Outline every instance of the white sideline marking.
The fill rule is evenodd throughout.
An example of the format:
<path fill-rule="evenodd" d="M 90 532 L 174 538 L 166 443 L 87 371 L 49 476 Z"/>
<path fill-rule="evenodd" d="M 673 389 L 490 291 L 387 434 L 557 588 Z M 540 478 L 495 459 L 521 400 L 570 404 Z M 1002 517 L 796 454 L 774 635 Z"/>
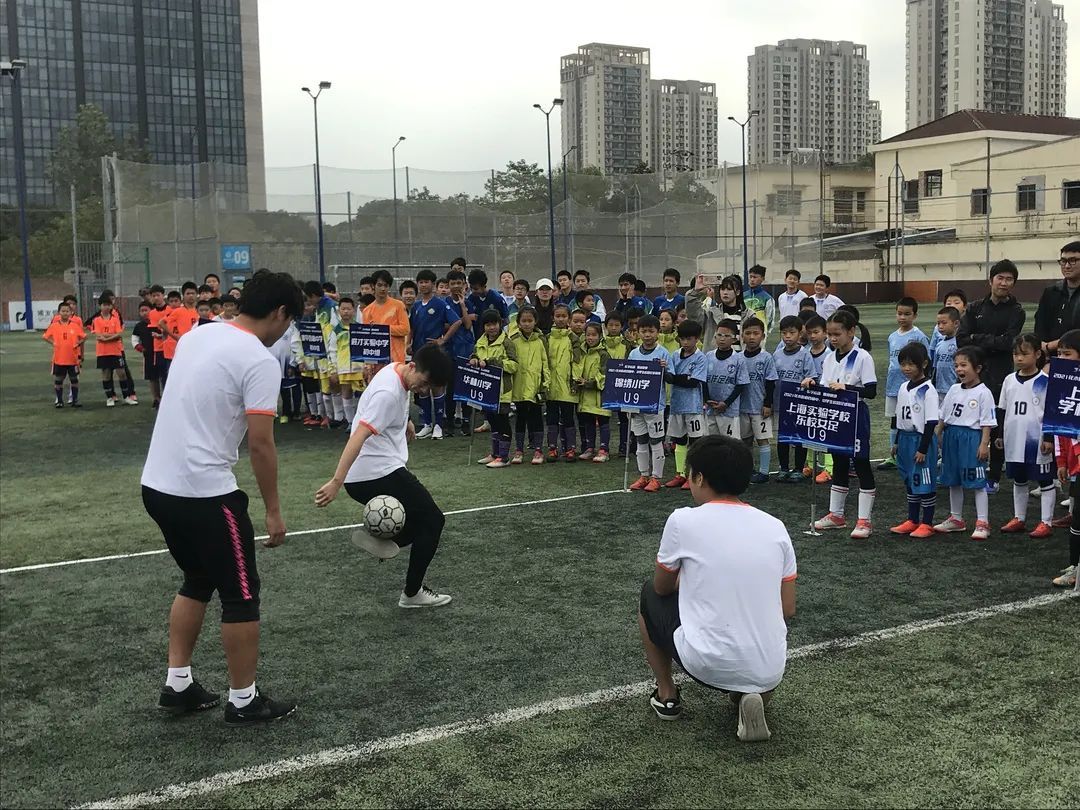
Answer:
<path fill-rule="evenodd" d="M 654 685 L 652 681 L 643 681 L 567 697 L 559 698 L 480 717 L 414 731 L 220 773 L 195 781 L 170 785 L 151 791 L 121 796 L 82 805 L 87 808 L 128 808 L 178 801 L 250 783 L 283 776 L 314 768 L 333 766 L 368 758 L 379 754 L 518 723 L 538 717 L 650 694 Z M 926 631 L 964 624 L 1000 615 L 1048 605 L 1071 598 L 1070 591 L 985 607 L 803 646 L 789 651 L 788 660 L 805 658 L 822 653 L 849 649 L 871 643 L 909 636 Z"/>
<path fill-rule="evenodd" d="M 165 554 L 168 549 L 156 549 L 145 551 L 28 565 L 3 569 L 0 569 L 0 575 L 38 570 L 82 564 Z M 449 516 L 494 510 L 546 504 L 577 499 L 589 498 L 625 492 L 627 490 L 615 489 L 604 491 L 571 495 L 546 499 L 469 508 L 445 512 L 444 515 Z M 359 528 L 364 524 L 357 523 L 330 527 L 286 532 L 286 537 L 292 537 Z M 254 540 L 259 541 L 267 539 L 268 535 L 259 535 Z"/>

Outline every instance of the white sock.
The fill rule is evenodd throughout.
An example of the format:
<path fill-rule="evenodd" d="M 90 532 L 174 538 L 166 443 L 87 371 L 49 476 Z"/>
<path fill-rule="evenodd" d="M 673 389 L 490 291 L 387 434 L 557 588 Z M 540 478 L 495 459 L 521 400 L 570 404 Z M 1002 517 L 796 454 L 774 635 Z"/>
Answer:
<path fill-rule="evenodd" d="M 343 405 L 345 417 L 351 426 L 356 413 L 357 407 L 356 399 L 353 396 L 347 399 L 343 399 Z"/>
<path fill-rule="evenodd" d="M 832 486 L 830 490 L 830 512 L 841 517 L 844 515 L 846 498 L 849 490 L 845 487 Z"/>
<path fill-rule="evenodd" d="M 954 486 L 949 488 L 950 504 L 950 515 L 962 521 L 962 514 L 964 497 L 963 488 L 960 486 Z"/>
<path fill-rule="evenodd" d="M 166 686 L 171 688 L 177 692 L 181 692 L 188 688 L 192 682 L 191 665 L 183 667 L 169 667 L 167 675 Z"/>
<path fill-rule="evenodd" d="M 651 448 L 648 442 L 648 436 L 637 437 L 637 447 L 636 454 L 640 476 L 649 476 L 651 467 Z"/>
<path fill-rule="evenodd" d="M 318 393 L 310 393 L 306 395 L 308 407 L 309 415 L 313 417 L 318 415 Z"/>
<path fill-rule="evenodd" d="M 249 687 L 241 689 L 229 689 L 229 701 L 235 708 L 244 708 L 253 701 L 256 692 L 254 681 Z"/>
<path fill-rule="evenodd" d="M 870 521 L 876 495 L 876 489 L 870 490 L 866 490 L 860 489 L 858 499 L 858 519 Z"/>
<path fill-rule="evenodd" d="M 1053 520 L 1054 509 L 1057 498 L 1057 488 L 1051 484 L 1046 487 L 1041 489 L 1041 521 L 1045 523 L 1050 524 Z"/>
<path fill-rule="evenodd" d="M 1027 506 L 1029 497 L 1029 491 L 1026 484 L 1019 484 L 1013 483 L 1014 516 L 1022 522 L 1026 519 Z"/>
<path fill-rule="evenodd" d="M 664 472 L 665 456 L 663 442 L 651 445 L 652 473 L 654 477 L 661 478 Z"/>
<path fill-rule="evenodd" d="M 975 490 L 975 501 L 976 517 L 977 521 L 988 522 L 988 506 L 989 500 L 987 491 L 983 488 Z"/>
<path fill-rule="evenodd" d="M 336 421 L 343 421 L 345 418 L 345 413 L 343 403 L 343 397 L 339 392 L 331 396 L 333 412 L 332 418 Z"/>
<path fill-rule="evenodd" d="M 316 397 L 316 407 L 315 416 L 321 418 L 326 415 L 324 396 L 321 392 L 316 392 L 314 396 Z"/>

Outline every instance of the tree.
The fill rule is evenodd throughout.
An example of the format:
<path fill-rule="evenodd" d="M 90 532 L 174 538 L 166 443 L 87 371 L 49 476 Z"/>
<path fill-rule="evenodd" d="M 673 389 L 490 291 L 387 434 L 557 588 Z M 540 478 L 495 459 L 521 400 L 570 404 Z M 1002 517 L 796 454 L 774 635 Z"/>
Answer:
<path fill-rule="evenodd" d="M 537 163 L 529 163 L 522 159 L 508 162 L 506 170 L 495 173 L 493 178 L 485 182 L 486 195 L 488 199 L 494 199 L 496 205 L 508 213 L 530 213 L 540 210 L 547 202 L 547 182 L 545 173 Z"/>
<path fill-rule="evenodd" d="M 426 184 L 421 190 L 411 189 L 408 196 L 409 201 L 440 201 L 440 196 L 430 191 Z"/>
<path fill-rule="evenodd" d="M 148 152 L 132 140 L 119 138 L 112 131 L 108 118 L 98 106 L 84 103 L 77 111 L 75 121 L 71 126 L 61 128 L 47 170 L 48 177 L 60 190 L 75 184 L 77 198 L 101 197 L 101 157 L 115 153 L 122 159 L 143 163 L 149 162 Z"/>

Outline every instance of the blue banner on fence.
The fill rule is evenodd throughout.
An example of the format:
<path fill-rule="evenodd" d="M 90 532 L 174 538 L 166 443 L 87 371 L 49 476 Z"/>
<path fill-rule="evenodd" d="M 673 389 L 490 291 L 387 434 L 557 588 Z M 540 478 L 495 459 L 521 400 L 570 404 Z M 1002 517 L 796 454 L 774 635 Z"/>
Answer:
<path fill-rule="evenodd" d="M 354 324 L 350 324 L 350 354 L 352 362 L 360 362 L 386 364 L 390 363 L 390 326 L 383 324 Z"/>
<path fill-rule="evenodd" d="M 1054 358 L 1050 362 L 1049 374 L 1043 423 L 1043 433 L 1071 437 L 1080 437 L 1080 362 Z"/>
<path fill-rule="evenodd" d="M 471 367 L 467 359 L 456 358 L 456 375 L 453 400 L 484 410 L 493 411 L 499 408 L 503 373 L 501 369 L 492 367 Z"/>
<path fill-rule="evenodd" d="M 300 321 L 297 323 L 301 338 L 303 354 L 309 357 L 322 359 L 326 358 L 326 351 L 321 324 L 315 321 Z"/>
<path fill-rule="evenodd" d="M 251 270 L 251 245 L 246 245 L 232 244 L 232 245 L 221 245 L 221 269 L 225 271 Z"/>
<path fill-rule="evenodd" d="M 605 383 L 602 395 L 602 408 L 620 410 L 626 412 L 659 413 L 664 392 L 663 377 L 664 371 L 657 362 L 632 360 L 609 360 L 605 370 Z"/>
<path fill-rule="evenodd" d="M 778 404 L 779 424 L 779 442 L 802 445 L 815 450 L 853 455 L 857 437 L 856 426 L 859 398 L 856 392 L 831 389 L 816 385 L 805 389 L 795 382 L 781 382 L 779 386 Z"/>

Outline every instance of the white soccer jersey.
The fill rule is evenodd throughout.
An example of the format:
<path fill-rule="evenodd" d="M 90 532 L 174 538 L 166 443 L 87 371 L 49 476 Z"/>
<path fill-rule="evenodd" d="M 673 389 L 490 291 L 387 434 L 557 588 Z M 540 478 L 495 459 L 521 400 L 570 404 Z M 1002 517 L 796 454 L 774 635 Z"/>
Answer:
<path fill-rule="evenodd" d="M 785 291 L 777 297 L 780 320 L 788 316 L 798 316 L 800 302 L 807 297 L 807 293 L 798 289 L 792 294 Z"/>
<path fill-rule="evenodd" d="M 910 432 L 923 433 L 928 422 L 937 422 L 939 418 L 938 397 L 937 392 L 930 380 L 926 380 L 911 389 L 908 383 L 903 384 L 898 392 L 896 416 L 897 422 L 897 430 Z"/>
<path fill-rule="evenodd" d="M 827 352 L 822 368 L 820 384 L 826 386 L 834 382 L 839 382 L 847 386 L 863 387 L 870 383 L 877 383 L 876 373 L 873 359 L 869 353 L 859 348 L 852 348 L 847 354 L 838 359 L 837 352 Z"/>
<path fill-rule="evenodd" d="M 346 483 L 376 480 L 406 466 L 408 458 L 406 435 L 411 397 L 402 374 L 403 364 L 397 363 L 384 367 L 376 374 L 360 398 L 350 432 L 355 431 L 361 423 L 373 433 L 365 442 L 358 456 L 344 478 Z"/>
<path fill-rule="evenodd" d="M 982 382 L 971 388 L 964 388 L 962 384 L 956 383 L 950 387 L 940 407 L 941 417 L 945 424 L 975 429 L 997 426 L 996 405 L 989 389 Z"/>
<path fill-rule="evenodd" d="M 1022 381 L 1017 374 L 1013 373 L 1006 377 L 1002 385 L 998 407 L 1004 411 L 1004 439 L 1005 461 L 1011 463 L 1046 464 L 1052 462 L 1052 456 L 1041 452 L 1042 423 L 1045 404 L 1045 399 L 1049 378 L 1041 373 Z"/>

